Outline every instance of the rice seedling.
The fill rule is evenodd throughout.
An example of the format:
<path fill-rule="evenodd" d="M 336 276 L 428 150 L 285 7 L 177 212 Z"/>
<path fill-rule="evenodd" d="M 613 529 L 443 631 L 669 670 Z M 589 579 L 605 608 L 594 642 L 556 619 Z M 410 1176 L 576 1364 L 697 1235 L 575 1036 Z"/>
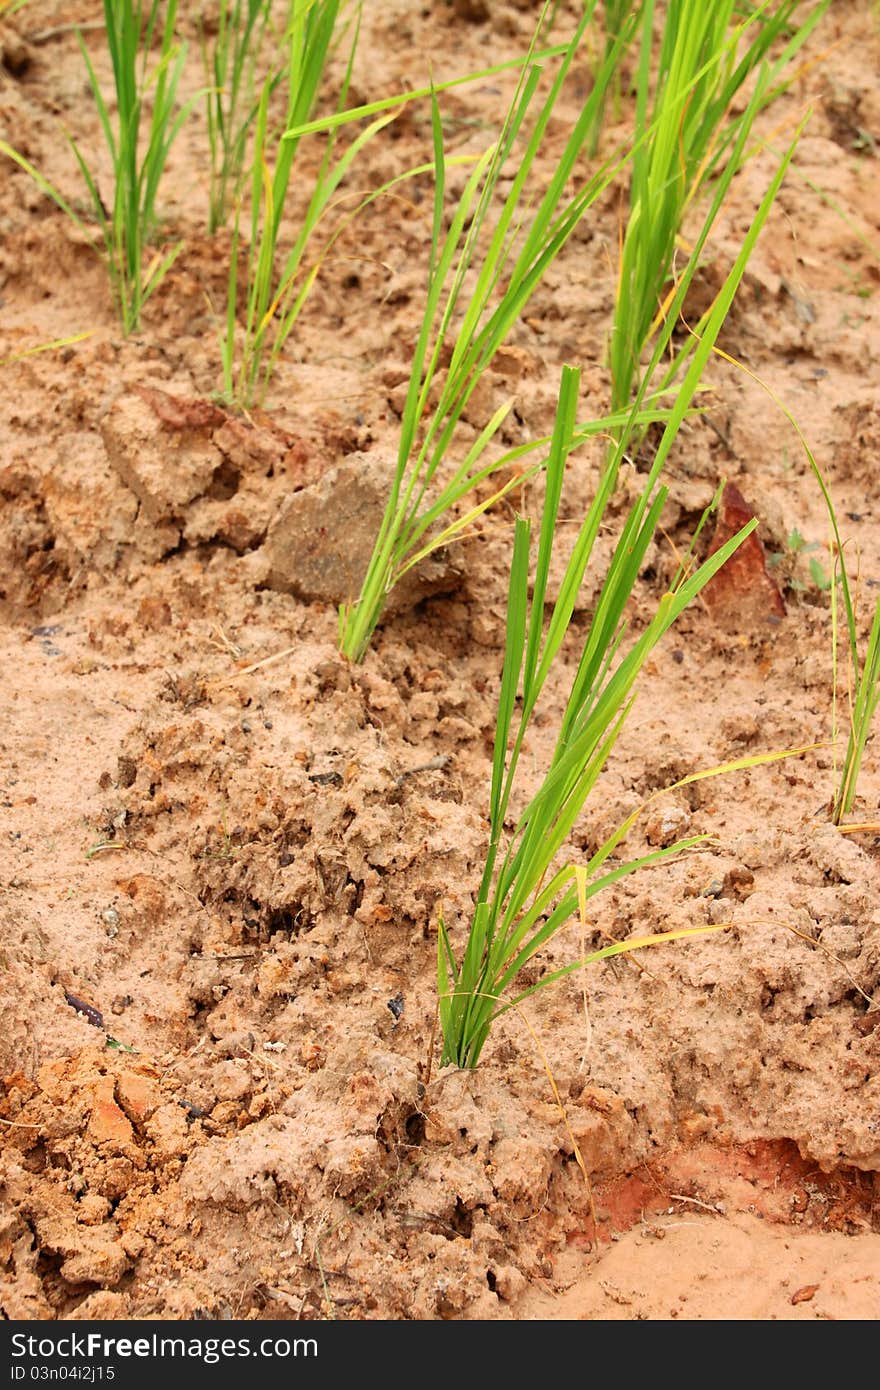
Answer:
<path fill-rule="evenodd" d="M 523 967 L 597 892 L 626 876 L 696 845 L 702 837 L 691 837 L 638 859 L 606 866 L 643 808 L 638 808 L 611 834 L 585 865 L 553 866 L 602 771 L 632 707 L 634 688 L 643 665 L 667 630 L 754 527 L 752 521 L 688 576 L 682 569 L 640 635 L 624 651 L 625 612 L 665 503 L 666 490 L 658 481 L 745 268 L 757 232 L 754 224 L 712 308 L 679 390 L 644 488 L 628 514 L 603 582 L 572 683 L 550 765 L 539 788 L 520 816 L 506 847 L 503 841 L 521 750 L 541 692 L 568 630 L 576 597 L 588 568 L 634 421 L 625 427 L 580 529 L 548 622 L 544 621 L 549 569 L 566 460 L 574 444 L 579 373 L 568 367 L 563 372 L 554 433 L 546 468 L 546 489 L 531 597 L 529 601 L 530 523 L 517 517 L 511 566 L 505 655 L 499 698 L 489 804 L 489 845 L 468 938 L 459 959 L 442 918 L 439 923 L 438 980 L 444 1063 L 475 1067 L 495 1019 L 537 990 L 592 961 L 671 938 L 667 933 L 607 947 L 550 973 L 536 984 L 509 995 Z M 763 225 L 795 146 L 789 148 L 758 210 L 756 226 Z M 754 764 L 749 759 L 713 772 Z"/>
<path fill-rule="evenodd" d="M 647 0 L 643 13 L 640 55 L 636 79 L 636 127 L 650 129 L 650 137 L 633 154 L 628 217 L 622 246 L 614 318 L 609 351 L 613 408 L 623 408 L 630 400 L 647 344 L 667 309 L 666 296 L 686 212 L 714 178 L 717 187 L 697 243 L 702 249 L 723 201 L 718 192 L 725 193 L 747 154 L 746 139 L 757 115 L 793 80 L 792 64 L 828 6 L 829 0 L 820 0 L 799 23 L 794 22 L 801 0 L 754 5 L 739 24 L 733 24 L 741 9 L 734 0 L 708 5 L 699 0 L 671 0 L 666 8 L 659 54 L 654 62 L 654 0 Z M 754 77 L 754 92 L 739 116 L 730 114 L 738 94 L 750 77 Z M 680 367 L 680 360 L 667 372 L 667 382 Z M 696 247 L 685 253 L 691 258 L 698 252 Z"/>
<path fill-rule="evenodd" d="M 854 633 L 848 624 L 848 635 L 850 659 L 855 677 L 855 688 L 851 703 L 848 740 L 832 810 L 832 817 L 835 824 L 843 827 L 843 820 L 853 809 L 861 766 L 868 738 L 880 698 L 880 601 L 878 599 L 864 656 L 860 662 L 858 646 Z"/>
<path fill-rule="evenodd" d="M 752 525 L 735 537 L 676 590 L 665 595 L 652 622 L 617 665 L 625 610 L 667 497 L 663 487 L 640 517 L 631 514 L 602 590 L 568 700 L 553 758 L 541 787 L 521 815 L 507 849 L 502 842 L 520 751 L 539 695 L 568 626 L 575 595 L 583 580 L 604 509 L 601 488 L 576 542 L 545 634 L 544 605 L 566 458 L 572 447 L 579 372 L 564 368 L 555 430 L 546 469 L 546 490 L 531 603 L 529 599 L 530 522 L 517 517 L 510 580 L 505 658 L 499 699 L 490 796 L 490 841 L 471 928 L 461 960 L 457 959 L 443 919 L 439 921 L 438 982 L 444 1063 L 475 1067 L 495 1019 L 533 993 L 535 985 L 503 998 L 529 960 L 594 894 L 624 876 L 701 843 L 703 836 L 690 837 L 639 859 L 601 871 L 635 817 L 614 832 L 584 866 L 569 864 L 552 873 L 552 866 L 612 750 L 632 704 L 632 689 L 642 665 L 671 623 L 735 549 Z M 578 967 L 636 947 L 675 938 L 676 933 L 608 946 L 543 978 L 542 987 Z"/>
<path fill-rule="evenodd" d="M 392 586 L 425 552 L 425 538 L 433 526 L 501 465 L 486 461 L 488 450 L 513 405 L 511 400 L 497 410 L 463 458 L 431 495 L 463 414 L 477 384 L 542 279 L 589 208 L 618 173 L 628 154 L 608 161 L 571 196 L 565 193 L 624 45 L 629 41 L 639 16 L 636 9 L 610 49 L 540 199 L 529 187 L 530 175 L 556 104 L 595 8 L 595 0 L 589 0 L 530 127 L 528 121 L 543 71 L 535 56 L 543 16 L 497 141 L 477 159 L 444 236 L 446 169 L 442 123 L 436 94 L 431 97 L 435 184 L 428 289 L 402 417 L 396 468 L 389 498 L 359 597 L 340 612 L 340 648 L 352 661 L 362 660 Z M 474 518 L 473 510 L 443 530 L 447 542 Z M 510 176 L 510 190 L 496 210 L 495 194 L 502 176 Z M 450 355 L 448 368 L 440 370 L 444 349 Z"/>
<path fill-rule="evenodd" d="M 213 235 L 226 221 L 232 203 L 239 194 L 243 180 L 248 136 L 256 111 L 256 74 L 271 16 L 271 0 L 220 0 L 216 15 L 216 30 L 208 37 L 203 15 L 200 19 L 200 46 L 206 82 L 206 110 L 210 161 L 209 232 Z"/>
<path fill-rule="evenodd" d="M 105 98 L 82 37 L 77 35 L 113 170 L 113 196 L 109 208 L 103 199 L 97 177 L 76 141 L 68 137 L 87 190 L 92 212 L 100 230 L 101 243 L 96 243 L 89 228 L 66 199 L 32 164 L 5 142 L 0 142 L 0 150 L 22 167 L 40 187 L 87 235 L 106 260 L 116 304 L 126 335 L 138 329 L 144 304 L 155 293 L 179 253 L 179 247 L 148 256 L 149 241 L 156 228 L 156 195 L 171 147 L 193 103 L 177 108 L 177 91 L 187 49 L 174 41 L 177 0 L 168 0 L 161 25 L 161 0 L 152 0 L 148 7 L 140 0 L 104 0 L 105 25 L 114 76 L 115 118 L 111 113 L 113 103 Z M 159 37 L 159 58 L 151 72 L 147 66 L 154 37 Z"/>
<path fill-rule="evenodd" d="M 242 334 L 236 335 L 236 307 L 238 284 L 239 215 L 236 219 L 229 275 L 225 331 L 221 336 L 224 395 L 243 409 L 264 399 L 278 358 L 314 285 L 322 260 L 334 238 L 311 260 L 307 254 L 319 223 L 331 205 L 340 184 L 365 144 L 395 116 L 393 109 L 375 118 L 334 161 L 336 127 L 326 130 L 324 152 L 307 207 L 294 242 L 280 268 L 276 270 L 282 218 L 301 138 L 296 132 L 307 123 L 320 92 L 342 0 L 291 0 L 286 62 L 287 110 L 284 132 L 273 140 L 268 130 L 268 103 L 277 80 L 270 78 L 263 84 L 254 123 L 247 272 L 247 300 Z M 339 97 L 339 107 L 345 106 L 357 47 L 360 11 L 358 6 L 348 59 Z"/>
<path fill-rule="evenodd" d="M 431 263 L 425 311 L 403 414 L 395 476 L 373 553 L 358 599 L 340 611 L 340 648 L 351 660 L 361 661 L 394 583 L 425 554 L 461 534 L 479 512 L 504 495 L 503 489 L 477 509 L 471 508 L 426 541 L 431 529 L 492 473 L 509 462 L 509 455 L 486 463 L 486 453 L 513 402 L 498 409 L 463 460 L 439 486 L 437 477 L 473 389 L 542 276 L 581 218 L 614 176 L 644 149 L 655 134 L 656 123 L 640 126 L 633 146 L 615 160 L 607 161 L 568 202 L 563 201 L 566 182 L 594 123 L 610 81 L 642 15 L 637 7 L 619 30 L 536 213 L 518 247 L 524 216 L 522 204 L 531 162 L 566 75 L 567 65 L 596 7 L 589 4 L 533 128 L 508 195 L 481 257 L 479 242 L 498 176 L 512 148 L 512 136 L 523 127 L 536 73 L 528 66 L 509 109 L 502 135 L 473 170 L 445 239 L 441 239 L 444 179 L 442 131 L 436 101 L 433 106 L 436 181 Z M 657 335 L 653 356 L 636 397 L 639 409 L 655 403 L 694 352 L 704 324 L 679 353 L 653 400 L 646 392 L 666 351 L 714 218 L 742 157 L 752 120 L 766 98 L 768 78 L 759 83 L 734 134 L 727 164 L 717 179 L 710 212 L 676 286 Z M 670 107 L 682 119 L 703 72 L 699 70 L 666 97 Z M 461 318 L 445 379 L 438 370 L 442 349 L 452 336 L 456 310 L 466 282 L 468 305 Z M 623 400 L 614 399 L 604 427 L 618 430 L 630 406 L 630 386 Z M 438 401 L 429 415 L 429 401 L 436 382 Z M 476 274 L 476 290 L 464 277 Z"/>
<path fill-rule="evenodd" d="M 604 8 L 605 48 L 606 56 L 624 25 L 630 8 L 625 0 L 605 0 Z M 620 53 L 611 82 L 612 117 L 616 121 L 620 117 L 622 90 L 621 71 L 623 55 Z M 596 118 L 590 138 L 590 153 L 594 156 L 597 150 L 607 103 L 604 99 L 596 114 Z"/>
<path fill-rule="evenodd" d="M 277 360 L 310 293 L 324 260 L 342 231 L 367 206 L 391 191 L 397 184 L 434 170 L 433 162 L 412 168 L 356 201 L 353 210 L 340 220 L 314 258 L 307 256 L 318 225 L 333 204 L 338 188 L 362 148 L 407 105 L 524 65 L 524 59 L 513 59 L 430 86 L 406 91 L 353 108 L 344 109 L 359 32 L 360 5 L 354 6 L 354 37 L 336 114 L 309 119 L 318 91 L 337 14 L 343 9 L 340 0 L 290 0 L 290 42 L 297 44 L 288 65 L 289 125 L 274 145 L 275 159 L 271 162 L 267 121 L 268 99 L 280 79 L 277 74 L 266 81 L 251 125 L 255 132 L 252 166 L 251 222 L 247 271 L 247 310 L 239 344 L 236 333 L 240 215 L 236 215 L 233 252 L 228 283 L 226 323 L 221 338 L 224 396 L 244 409 L 265 398 Z M 303 137 L 322 134 L 326 140 L 323 160 L 300 231 L 280 273 L 275 273 L 281 217 L 292 175 L 295 154 Z M 333 145 L 338 132 L 345 126 L 369 119 L 370 123 L 333 164 Z M 536 64 L 565 54 L 568 44 L 556 44 L 529 55 Z M 456 157 L 444 161 L 447 167 L 467 161 Z"/>

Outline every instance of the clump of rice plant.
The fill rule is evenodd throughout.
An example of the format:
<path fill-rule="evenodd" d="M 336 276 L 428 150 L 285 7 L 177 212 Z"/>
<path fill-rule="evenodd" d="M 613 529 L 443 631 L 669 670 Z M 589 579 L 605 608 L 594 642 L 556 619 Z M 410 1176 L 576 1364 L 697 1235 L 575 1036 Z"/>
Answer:
<path fill-rule="evenodd" d="M 179 247 L 151 255 L 148 244 L 156 228 L 156 197 L 171 147 L 192 105 L 177 108 L 177 91 L 187 50 L 174 39 L 178 0 L 168 0 L 161 23 L 161 0 L 104 0 L 105 29 L 113 68 L 115 103 L 104 97 L 82 36 L 78 35 L 90 87 L 113 168 L 113 192 L 108 206 L 103 197 L 96 176 L 77 142 L 68 137 L 81 172 L 102 240 L 97 244 L 75 210 L 38 170 L 5 142 L 0 142 L 0 150 L 26 171 L 46 194 L 79 225 L 106 260 L 116 304 L 126 335 L 139 328 L 144 304 L 156 291 L 179 253 Z M 155 36 L 159 36 L 159 57 L 153 69 L 147 70 L 150 52 Z"/>
<path fill-rule="evenodd" d="M 631 11 L 631 7 L 626 0 L 604 0 L 605 55 L 611 50 Z M 624 55 L 619 53 L 611 83 L 612 119 L 617 120 L 620 116 L 622 89 L 621 68 Z M 590 153 L 595 154 L 597 150 L 606 107 L 607 98 L 605 98 L 597 112 L 590 138 Z"/>
<path fill-rule="evenodd" d="M 552 868 L 606 762 L 632 705 L 634 684 L 643 665 L 664 633 L 755 525 L 754 521 L 662 599 L 654 618 L 627 652 L 621 655 L 624 615 L 667 496 L 662 486 L 649 503 L 645 494 L 630 514 L 603 585 L 566 707 L 553 757 L 541 787 L 520 816 L 508 846 L 502 842 L 520 753 L 542 688 L 565 635 L 609 496 L 601 487 L 576 542 L 545 632 L 544 608 L 565 463 L 572 446 L 579 372 L 564 368 L 554 435 L 546 470 L 546 489 L 531 602 L 529 598 L 530 524 L 520 516 L 516 521 L 508 603 L 506 648 L 498 708 L 490 797 L 490 841 L 471 928 L 461 959 L 457 959 L 443 919 L 439 921 L 438 982 L 444 1063 L 475 1067 L 495 1019 L 536 990 L 534 985 L 505 998 L 528 961 L 591 897 L 618 879 L 700 843 L 703 837 L 692 837 L 633 861 L 604 868 L 634 818 L 615 831 L 585 865 Z M 541 988 L 577 968 L 623 950 L 672 938 L 668 934 L 604 948 L 541 979 Z"/>
<path fill-rule="evenodd" d="M 394 480 L 360 595 L 340 612 L 340 648 L 352 661 L 362 660 L 392 587 L 424 552 L 425 538 L 431 528 L 500 465 L 487 462 L 487 452 L 514 403 L 509 401 L 496 412 L 462 460 L 442 476 L 458 425 L 477 384 L 536 289 L 584 215 L 616 175 L 627 156 L 606 163 L 572 195 L 567 190 L 618 59 L 637 22 L 637 11 L 611 46 L 543 193 L 537 198 L 529 179 L 561 92 L 596 6 L 589 0 L 545 97 L 529 124 L 543 69 L 535 54 L 540 24 L 497 141 L 476 161 L 444 235 L 446 168 L 442 123 L 436 96 L 432 100 L 435 188 L 428 289 L 403 412 Z M 447 541 L 472 519 L 471 511 L 442 532 Z M 501 177 L 510 177 L 510 189 L 497 207 L 495 196 Z M 440 369 L 445 353 L 449 367 Z"/>
<path fill-rule="evenodd" d="M 625 648 L 625 616 L 644 557 L 658 527 L 667 491 L 658 481 L 740 281 L 759 228 L 763 225 L 793 152 L 793 145 L 777 170 L 739 254 L 709 314 L 677 395 L 644 487 L 627 516 L 597 600 L 561 722 L 554 752 L 541 784 L 505 844 L 505 826 L 523 744 L 543 687 L 567 633 L 578 593 L 590 562 L 634 423 L 625 425 L 575 542 L 549 621 L 544 620 L 550 560 L 567 456 L 573 447 L 579 373 L 567 367 L 563 373 L 553 440 L 546 468 L 546 487 L 531 600 L 529 596 L 530 523 L 517 518 L 510 581 L 505 654 L 498 709 L 489 805 L 489 846 L 469 933 L 460 957 L 441 918 L 439 925 L 438 982 L 444 1063 L 475 1067 L 495 1019 L 538 989 L 585 964 L 624 950 L 670 938 L 666 934 L 606 948 L 549 974 L 537 984 L 515 992 L 517 976 L 534 956 L 598 891 L 629 874 L 696 844 L 700 837 L 691 838 L 637 860 L 606 866 L 638 815 L 637 811 L 612 833 L 586 864 L 553 867 L 602 771 L 632 706 L 634 688 L 645 662 L 666 631 L 755 526 L 752 521 L 689 576 L 682 569 L 640 635 Z"/>
<path fill-rule="evenodd" d="M 820 0 L 800 22 L 795 22 L 800 0 L 749 6 L 745 18 L 734 24 L 742 11 L 736 0 L 670 0 L 665 8 L 659 54 L 654 49 L 655 0 L 646 0 L 643 11 L 640 55 L 636 79 L 636 129 L 649 129 L 649 137 L 633 154 L 628 217 L 622 246 L 609 360 L 612 377 L 612 406 L 621 409 L 630 401 L 646 346 L 668 306 L 665 300 L 686 212 L 707 186 L 715 189 L 699 240 L 703 248 L 730 183 L 746 156 L 746 141 L 756 117 L 791 81 L 790 67 L 830 2 Z M 755 89 L 741 113 L 731 115 L 738 93 L 752 76 Z M 697 255 L 696 246 L 684 255 Z"/>
<path fill-rule="evenodd" d="M 596 7 L 588 4 L 552 87 L 527 138 L 509 192 L 494 222 L 489 216 L 494 190 L 526 119 L 538 75 L 534 64 L 526 66 L 499 141 L 484 154 L 468 181 L 446 236 L 442 238 L 444 174 L 442 131 L 436 101 L 433 106 L 436 183 L 430 276 L 422 327 L 414 356 L 401 425 L 396 471 L 371 560 L 358 598 L 340 609 L 340 648 L 351 660 L 362 660 L 389 593 L 403 574 L 431 548 L 456 536 L 474 518 L 473 508 L 447 524 L 427 545 L 424 537 L 507 458 L 486 463 L 487 451 L 513 403 L 500 407 L 459 465 L 447 465 L 458 423 L 479 378 L 580 219 L 620 170 L 645 154 L 661 125 L 667 133 L 685 121 L 705 69 L 718 63 L 727 50 L 714 50 L 703 65 L 668 88 L 651 124 L 645 112 L 632 147 L 615 161 L 607 161 L 568 202 L 564 190 L 598 116 L 611 79 L 640 22 L 648 24 L 637 6 L 609 38 L 605 60 L 532 221 L 527 221 L 528 174 L 573 56 Z M 671 342 L 671 334 L 718 210 L 742 158 L 753 118 L 767 98 L 769 73 L 756 86 L 742 119 L 734 124 L 726 163 L 716 179 L 710 210 L 660 323 L 652 359 L 637 396 L 642 404 Z M 683 372 L 705 324 L 664 369 L 658 394 Z M 630 408 L 634 370 L 622 391 L 614 390 L 608 427 Z M 439 369 L 441 354 L 451 350 L 451 360 L 444 377 Z"/>
<path fill-rule="evenodd" d="M 332 237 L 317 255 L 308 255 L 318 224 L 331 205 L 339 187 L 363 146 L 396 115 L 393 109 L 375 118 L 335 159 L 336 125 L 325 131 L 324 152 L 307 208 L 292 246 L 278 268 L 281 222 L 301 139 L 301 128 L 307 124 L 322 88 L 326 66 L 342 0 L 291 0 L 286 53 L 287 112 L 283 132 L 274 138 L 269 132 L 269 99 L 276 86 L 276 77 L 268 78 L 262 88 L 253 127 L 253 138 L 245 321 L 237 334 L 239 216 L 236 221 L 229 275 L 226 322 L 221 344 L 225 397 L 244 409 L 264 399 L 278 358 L 311 291 Z M 358 40 L 360 9 L 355 14 L 353 36 L 339 98 L 340 109 L 346 104 Z"/>
<path fill-rule="evenodd" d="M 207 86 L 205 94 L 210 161 L 209 231 L 212 235 L 225 223 L 233 202 L 239 193 L 244 175 L 248 135 L 256 112 L 256 72 L 271 19 L 272 0 L 219 0 L 214 21 L 216 26 L 209 36 L 203 15 L 200 19 L 200 45 Z"/>

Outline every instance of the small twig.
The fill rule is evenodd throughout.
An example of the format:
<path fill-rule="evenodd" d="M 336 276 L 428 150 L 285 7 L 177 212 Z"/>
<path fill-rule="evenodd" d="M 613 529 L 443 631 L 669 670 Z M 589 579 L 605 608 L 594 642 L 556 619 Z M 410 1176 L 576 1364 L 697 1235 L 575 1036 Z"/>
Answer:
<path fill-rule="evenodd" d="M 231 683 L 261 669 L 276 663 L 291 655 L 299 649 L 295 645 L 280 652 L 244 667 L 232 675 L 219 678 L 206 683 L 206 688 L 212 688 Z"/>
<path fill-rule="evenodd" d="M 125 850 L 129 847 L 125 842 L 115 841 L 108 841 L 106 842 L 100 842 L 90 847 L 85 853 L 86 860 L 89 861 L 97 855 L 104 852 L 119 850 Z"/>
<path fill-rule="evenodd" d="M 716 1206 L 703 1202 L 698 1199 L 681 1194 L 670 1194 L 670 1200 L 691 1204 L 711 1214 L 716 1215 L 720 1214 Z"/>
<path fill-rule="evenodd" d="M 434 757 L 426 762 L 404 771 L 395 779 L 396 785 L 400 786 L 407 779 L 423 771 L 438 770 L 446 767 L 451 760 L 451 755 L 447 754 L 441 754 Z"/>
<path fill-rule="evenodd" d="M 306 1297 L 304 1293 L 299 1295 L 280 1286 L 265 1285 L 266 1295 L 273 1300 L 281 1303 L 295 1315 L 295 1320 L 301 1319 L 302 1312 L 305 1304 Z"/>
<path fill-rule="evenodd" d="M 322 1285 L 329 1318 L 331 1320 L 335 1320 L 334 1304 L 330 1294 L 321 1257 L 319 1248 L 316 1241 L 315 1248 L 315 1255 Z"/>
<path fill-rule="evenodd" d="M 26 43 L 36 46 L 42 46 L 56 39 L 72 33 L 85 33 L 102 31 L 107 27 L 104 21 L 96 20 L 79 23 L 66 23 L 44 29 L 24 36 Z"/>
<path fill-rule="evenodd" d="M 211 638 L 207 639 L 210 645 L 221 651 L 225 652 L 231 656 L 236 660 L 240 660 L 242 656 L 242 649 L 227 636 L 220 624 L 215 623 L 212 627 L 212 632 L 217 634 L 216 638 Z"/>

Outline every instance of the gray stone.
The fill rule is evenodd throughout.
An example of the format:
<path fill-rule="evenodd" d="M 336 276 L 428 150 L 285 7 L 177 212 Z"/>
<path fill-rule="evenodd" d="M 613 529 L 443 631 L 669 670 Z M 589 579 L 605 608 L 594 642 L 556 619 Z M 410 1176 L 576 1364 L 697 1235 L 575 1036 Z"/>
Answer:
<path fill-rule="evenodd" d="M 327 471 L 319 481 L 292 495 L 271 527 L 262 552 L 267 564 L 267 586 L 306 599 L 336 604 L 352 601 L 358 596 L 377 535 L 394 474 L 394 461 L 384 453 L 352 453 L 343 463 Z M 436 552 L 406 574 L 389 596 L 387 610 L 408 608 L 427 596 L 455 589 L 462 574 L 449 551 Z"/>

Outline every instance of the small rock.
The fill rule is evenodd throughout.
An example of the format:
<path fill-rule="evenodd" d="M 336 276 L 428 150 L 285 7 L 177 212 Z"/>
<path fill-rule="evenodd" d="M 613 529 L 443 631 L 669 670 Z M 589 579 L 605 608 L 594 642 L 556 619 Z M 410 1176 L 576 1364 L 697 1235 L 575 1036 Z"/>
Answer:
<path fill-rule="evenodd" d="M 96 1291 L 87 1297 L 72 1310 L 64 1315 L 64 1320 L 123 1320 L 129 1317 L 129 1301 L 127 1295 L 103 1289 Z"/>
<path fill-rule="evenodd" d="M 753 530 L 732 554 L 724 565 L 705 587 L 703 594 L 716 622 L 738 632 L 764 631 L 769 623 L 778 623 L 786 614 L 786 606 L 779 587 L 768 571 L 763 547 L 757 531 Z M 735 484 L 729 483 L 724 487 L 709 555 L 713 555 L 742 529 L 756 514 Z"/>
<path fill-rule="evenodd" d="M 506 1302 L 512 1302 L 524 1292 L 527 1282 L 523 1274 L 513 1264 L 497 1267 L 494 1271 L 495 1289 L 500 1299 Z"/>
<path fill-rule="evenodd" d="M 60 1269 L 61 1276 L 67 1282 L 74 1285 L 87 1282 L 112 1285 L 118 1282 L 129 1266 L 129 1258 L 118 1240 L 99 1237 L 99 1230 L 95 1230 L 95 1239 L 84 1242 L 84 1247 L 65 1260 Z M 86 1236 L 87 1232 L 84 1228 L 81 1235 Z"/>
<path fill-rule="evenodd" d="M 161 1163 L 179 1157 L 188 1152 L 191 1145 L 190 1121 L 184 1108 L 173 1102 L 162 1105 L 148 1121 L 146 1126 L 148 1137 L 154 1148 L 155 1160 Z"/>
<path fill-rule="evenodd" d="M 645 832 L 649 844 L 666 848 L 685 836 L 690 824 L 689 814 L 682 808 L 674 805 L 665 807 L 656 812 L 648 821 Z"/>
<path fill-rule="evenodd" d="M 162 1095 L 159 1085 L 155 1080 L 135 1072 L 126 1072 L 121 1074 L 116 1083 L 116 1096 L 123 1111 L 134 1124 L 139 1124 L 150 1117 L 162 1102 Z"/>
<path fill-rule="evenodd" d="M 742 865 L 736 865 L 725 873 L 723 881 L 723 895 L 734 897 L 741 901 L 749 896 L 754 887 L 754 873 L 748 868 Z"/>
<path fill-rule="evenodd" d="M 244 473 L 257 470 L 265 476 L 278 469 L 291 452 L 292 440 L 274 424 L 259 425 L 250 420 L 228 417 L 214 433 L 213 441 L 227 459 L 227 464 Z"/>
<path fill-rule="evenodd" d="M 828 882 L 835 883 L 855 883 L 866 875 L 868 858 L 856 841 L 841 833 L 835 825 L 829 823 L 818 827 L 810 842 L 809 857 L 813 864 L 821 870 Z"/>
<path fill-rule="evenodd" d="M 134 1137 L 132 1125 L 123 1112 L 115 1102 L 101 1099 L 96 1101 L 91 1113 L 88 1128 L 89 1137 L 97 1144 L 109 1144 L 115 1147 L 123 1147 L 132 1143 Z"/>
<path fill-rule="evenodd" d="M 104 1222 L 110 1214 L 110 1203 L 106 1197 L 96 1192 L 89 1192 L 78 1201 L 76 1211 L 77 1221 L 85 1225 L 98 1225 Z"/>

